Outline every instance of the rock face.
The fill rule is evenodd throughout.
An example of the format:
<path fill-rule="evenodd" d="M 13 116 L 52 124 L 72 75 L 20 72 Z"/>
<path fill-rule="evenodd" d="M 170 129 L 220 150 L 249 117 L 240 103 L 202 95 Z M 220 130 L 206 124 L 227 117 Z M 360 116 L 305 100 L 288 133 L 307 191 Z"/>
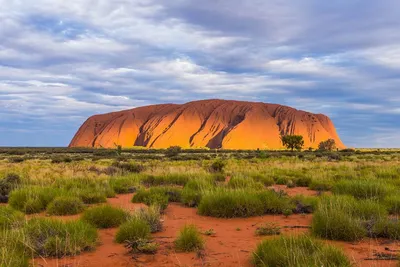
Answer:
<path fill-rule="evenodd" d="M 142 146 L 152 148 L 165 148 L 175 145 L 185 148 L 202 148 L 206 147 L 213 148 L 236 149 L 278 149 L 282 147 L 280 135 L 293 134 L 303 135 L 305 142 L 305 148 L 311 147 L 316 148 L 320 142 L 331 138 L 335 140 L 337 147 L 341 148 L 345 147 L 338 136 L 332 122 L 327 116 L 320 114 L 314 114 L 298 110 L 283 105 L 250 102 L 219 100 L 201 100 L 180 105 L 172 104 L 165 104 L 148 106 L 112 113 L 92 116 L 82 125 L 71 142 L 69 147 L 92 147 L 115 148 L 117 144 L 125 147 Z"/>

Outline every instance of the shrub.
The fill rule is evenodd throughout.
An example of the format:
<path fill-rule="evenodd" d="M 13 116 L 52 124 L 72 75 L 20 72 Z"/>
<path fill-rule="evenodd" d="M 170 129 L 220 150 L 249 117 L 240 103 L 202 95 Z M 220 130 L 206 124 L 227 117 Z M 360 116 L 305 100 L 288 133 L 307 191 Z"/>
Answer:
<path fill-rule="evenodd" d="M 341 210 L 337 210 L 325 211 L 320 210 L 314 213 L 312 221 L 312 233 L 316 236 L 326 239 L 336 240 L 351 241 L 356 241 L 362 239 L 367 233 L 364 228 L 361 220 L 353 217 Z"/>
<path fill-rule="evenodd" d="M 24 221 L 24 214 L 9 207 L 5 206 L 0 206 L 0 230 L 14 228 L 18 227 L 22 225 Z"/>
<path fill-rule="evenodd" d="M 292 151 L 295 149 L 297 150 L 301 150 L 304 145 L 304 141 L 303 136 L 299 135 L 285 135 L 281 136 L 282 145 L 284 146 Z"/>
<path fill-rule="evenodd" d="M 4 179 L 0 180 L 0 203 L 7 203 L 8 201 L 9 196 L 10 192 L 16 188 L 21 182 L 21 181 L 20 177 L 16 174 L 8 174 Z"/>
<path fill-rule="evenodd" d="M 112 166 L 120 169 L 124 172 L 133 173 L 139 173 L 144 171 L 145 170 L 144 166 L 140 164 L 124 162 L 117 161 L 113 163 Z"/>
<path fill-rule="evenodd" d="M 320 142 L 318 146 L 319 151 L 320 150 L 327 151 L 332 151 L 336 149 L 336 143 L 334 139 L 328 139 L 328 140 Z"/>
<path fill-rule="evenodd" d="M 110 180 L 110 184 L 114 191 L 118 194 L 123 194 L 132 193 L 136 192 L 139 183 L 138 178 L 139 177 L 117 177 L 119 178 L 114 178 Z"/>
<path fill-rule="evenodd" d="M 180 231 L 180 232 L 177 238 L 174 242 L 177 251 L 184 252 L 190 252 L 202 249 L 204 248 L 204 241 L 200 233 L 195 225 L 185 225 Z"/>
<path fill-rule="evenodd" d="M 120 226 L 120 228 L 117 233 L 115 239 L 117 243 L 124 243 L 128 242 L 132 244 L 131 248 L 136 248 L 140 243 L 149 239 L 151 230 L 150 231 L 150 226 L 148 225 L 146 221 L 134 217 L 126 222 Z"/>
<path fill-rule="evenodd" d="M 169 201 L 174 202 L 179 202 L 181 199 L 181 189 L 170 187 L 154 187 L 149 190 L 140 189 L 133 197 L 132 200 L 133 203 L 144 203 L 149 206 L 152 205 L 158 205 L 162 211 L 166 209 Z"/>
<path fill-rule="evenodd" d="M 79 213 L 83 211 L 84 209 L 84 204 L 81 199 L 77 197 L 62 196 L 60 197 L 56 197 L 47 207 L 47 213 L 51 215 L 74 215 Z"/>
<path fill-rule="evenodd" d="M 33 218 L 27 222 L 23 229 L 25 237 L 25 244 L 26 248 L 32 251 L 35 255 L 43 257 L 54 257 L 73 256 L 79 254 L 80 252 L 89 250 L 95 247 L 97 239 L 97 230 L 90 225 L 80 220 L 76 221 L 63 222 L 59 220 L 46 218 Z"/>
<path fill-rule="evenodd" d="M 384 183 L 380 181 L 366 180 L 344 180 L 340 181 L 334 185 L 333 192 L 336 194 L 346 194 L 351 195 L 359 199 L 368 199 L 366 198 L 373 199 L 382 200 L 392 192 L 394 191 L 393 186 Z"/>
<path fill-rule="evenodd" d="M 218 173 L 222 173 L 226 165 L 226 164 L 223 160 L 219 159 L 215 161 L 211 164 L 211 165 L 209 169 L 211 171 L 209 172 Z"/>
<path fill-rule="evenodd" d="M 374 223 L 372 227 L 371 232 L 372 237 L 389 238 L 387 239 L 396 240 L 400 240 L 400 221 L 397 219 L 391 219 L 383 218 L 385 219 L 381 219 Z"/>
<path fill-rule="evenodd" d="M 12 191 L 10 195 L 9 204 L 13 208 L 26 213 L 27 214 L 37 213 L 45 210 L 46 206 L 54 199 L 58 192 L 58 190 L 53 188 L 47 187 L 32 187 L 28 188 L 23 188 Z"/>
<path fill-rule="evenodd" d="M 77 190 L 76 195 L 86 204 L 92 204 L 105 203 L 107 200 L 107 196 L 105 192 L 101 191 L 94 190 L 89 188 L 84 188 L 86 189 L 81 189 Z"/>
<path fill-rule="evenodd" d="M 259 197 L 255 193 L 244 191 L 235 191 L 220 190 L 208 193 L 203 196 L 200 203 L 198 207 L 198 213 L 201 215 L 208 216 L 225 218 L 242 217 L 246 217 L 262 215 L 265 212 L 263 203 Z"/>
<path fill-rule="evenodd" d="M 255 234 L 259 236 L 274 235 L 278 235 L 281 233 L 281 229 L 277 224 L 273 223 L 266 223 L 261 226 L 257 227 Z"/>
<path fill-rule="evenodd" d="M 292 204 L 289 198 L 283 195 L 281 195 L 272 190 L 268 190 L 266 191 L 256 192 L 255 195 L 256 195 L 259 200 L 260 198 L 263 208 L 264 214 L 281 214 L 285 211 L 291 211 L 295 208 L 294 204 Z"/>
<path fill-rule="evenodd" d="M 51 163 L 55 164 L 64 163 L 62 162 L 67 163 L 73 162 L 72 161 L 72 159 L 70 157 L 64 156 L 57 156 L 53 158 L 52 157 Z"/>
<path fill-rule="evenodd" d="M 313 213 L 314 211 L 317 207 L 318 203 L 318 199 L 317 197 L 313 197 L 300 195 L 297 195 L 291 198 L 291 203 L 293 203 L 295 207 L 294 209 L 294 213 L 301 214 L 306 214 Z"/>
<path fill-rule="evenodd" d="M 166 157 L 175 157 L 179 155 L 182 151 L 182 148 L 178 146 L 170 146 L 170 147 L 166 149 L 165 154 Z"/>
<path fill-rule="evenodd" d="M 148 208 L 142 208 L 135 212 L 133 216 L 138 219 L 147 222 L 147 223 L 150 227 L 150 229 L 151 233 L 160 232 L 162 229 L 162 225 L 160 212 L 160 208 L 157 206 L 152 205 Z"/>
<path fill-rule="evenodd" d="M 291 236 L 265 240 L 258 245 L 252 256 L 252 260 L 255 266 L 283 266 L 292 267 L 303 266 L 314 267 L 327 266 L 348 267 L 352 266 L 350 261 L 341 250 L 330 245 L 326 245 L 319 241 L 304 235 L 299 236 Z"/>
<path fill-rule="evenodd" d="M 203 194 L 201 191 L 195 190 L 188 188 L 184 188 L 182 192 L 181 198 L 181 202 L 187 206 L 190 207 L 197 207 L 199 204 L 201 200 Z"/>
<path fill-rule="evenodd" d="M 143 180 L 142 178 L 142 183 L 147 186 L 151 186 L 170 185 L 179 185 L 184 186 L 189 180 L 189 176 L 184 174 L 168 174 L 166 175 L 159 176 L 151 175 L 147 175 Z"/>
<path fill-rule="evenodd" d="M 98 228 L 111 228 L 116 227 L 127 221 L 129 217 L 129 213 L 124 210 L 120 208 L 115 208 L 111 206 L 107 205 L 101 205 L 103 206 L 94 207 L 89 209 L 84 212 L 82 216 L 82 220 L 83 220 Z"/>

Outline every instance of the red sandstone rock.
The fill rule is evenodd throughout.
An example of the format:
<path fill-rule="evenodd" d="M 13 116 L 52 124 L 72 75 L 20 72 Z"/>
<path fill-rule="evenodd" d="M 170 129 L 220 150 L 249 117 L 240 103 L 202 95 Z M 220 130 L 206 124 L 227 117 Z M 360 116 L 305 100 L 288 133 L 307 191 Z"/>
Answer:
<path fill-rule="evenodd" d="M 71 142 L 69 147 L 94 147 L 115 148 L 117 144 L 125 147 L 142 146 L 152 148 L 165 148 L 175 145 L 185 148 L 203 148 L 201 147 L 232 149 L 277 149 L 282 148 L 280 134 L 294 134 L 303 135 L 305 142 L 305 148 L 311 147 L 316 148 L 320 142 L 331 138 L 335 140 L 338 148 L 345 148 L 336 132 L 334 125 L 328 117 L 322 114 L 314 114 L 281 105 L 256 102 L 250 102 L 219 100 L 203 100 L 186 103 L 182 105 L 170 104 L 153 105 L 112 113 L 92 116 L 82 125 Z"/>

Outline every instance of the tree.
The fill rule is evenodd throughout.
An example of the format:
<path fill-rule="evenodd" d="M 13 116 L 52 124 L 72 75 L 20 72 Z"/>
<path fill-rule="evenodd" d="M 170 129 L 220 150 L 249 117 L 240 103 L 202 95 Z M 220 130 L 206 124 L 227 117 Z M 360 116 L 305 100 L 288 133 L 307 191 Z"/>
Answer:
<path fill-rule="evenodd" d="M 182 149 L 180 146 L 170 146 L 165 152 L 165 156 L 170 157 L 174 157 L 178 156 L 181 153 Z"/>
<path fill-rule="evenodd" d="M 336 144 L 334 139 L 328 139 L 328 140 L 320 142 L 318 146 L 318 149 L 321 150 L 332 151 L 336 149 Z"/>
<path fill-rule="evenodd" d="M 304 143 L 303 136 L 299 135 L 285 135 L 280 137 L 283 145 L 284 146 L 288 149 L 291 149 L 292 152 L 294 149 L 299 150 L 301 150 L 304 145 Z"/>

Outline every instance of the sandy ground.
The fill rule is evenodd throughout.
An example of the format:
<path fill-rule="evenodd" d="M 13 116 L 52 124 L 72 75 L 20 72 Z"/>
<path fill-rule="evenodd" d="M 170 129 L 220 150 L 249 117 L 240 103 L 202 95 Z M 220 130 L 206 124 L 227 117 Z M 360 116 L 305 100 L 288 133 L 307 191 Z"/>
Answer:
<path fill-rule="evenodd" d="M 117 229 L 99 230 L 99 245 L 95 251 L 84 253 L 78 256 L 59 259 L 34 259 L 34 266 L 46 266 L 75 267 L 79 266 L 90 267 L 100 267 L 111 266 L 115 267 L 130 266 L 148 266 L 152 267 L 167 266 L 250 266 L 251 253 L 262 239 L 271 237 L 257 237 L 254 233 L 258 225 L 267 222 L 275 222 L 281 226 L 309 226 L 313 215 L 293 215 L 289 217 L 271 215 L 242 219 L 220 219 L 196 215 L 196 209 L 186 207 L 174 203 L 169 205 L 165 212 L 164 219 L 164 230 L 159 233 L 153 234 L 155 241 L 159 243 L 160 247 L 156 255 L 140 255 L 133 257 L 124 246 L 113 242 Z M 356 266 L 396 266 L 397 261 L 366 261 L 365 258 L 373 257 L 374 252 L 385 252 L 385 248 L 394 249 L 400 249 L 399 244 L 381 240 L 367 239 L 357 243 L 335 242 L 327 241 L 345 249 L 346 254 L 353 260 Z M 196 224 L 202 232 L 212 228 L 215 232 L 215 236 L 204 236 L 206 243 L 205 251 L 200 255 L 193 253 L 175 253 L 173 246 L 173 242 L 180 228 L 186 224 Z M 110 204 L 133 211 L 144 205 L 130 203 L 132 194 L 117 196 L 119 197 L 108 200 Z M 283 228 L 283 234 L 297 234 L 309 231 L 307 229 L 297 229 Z M 294 188 L 289 190 L 289 195 L 296 189 L 296 194 L 301 193 L 309 195 L 313 195 L 317 193 L 308 189 Z M 74 220 L 79 216 L 61 217 Z"/>

